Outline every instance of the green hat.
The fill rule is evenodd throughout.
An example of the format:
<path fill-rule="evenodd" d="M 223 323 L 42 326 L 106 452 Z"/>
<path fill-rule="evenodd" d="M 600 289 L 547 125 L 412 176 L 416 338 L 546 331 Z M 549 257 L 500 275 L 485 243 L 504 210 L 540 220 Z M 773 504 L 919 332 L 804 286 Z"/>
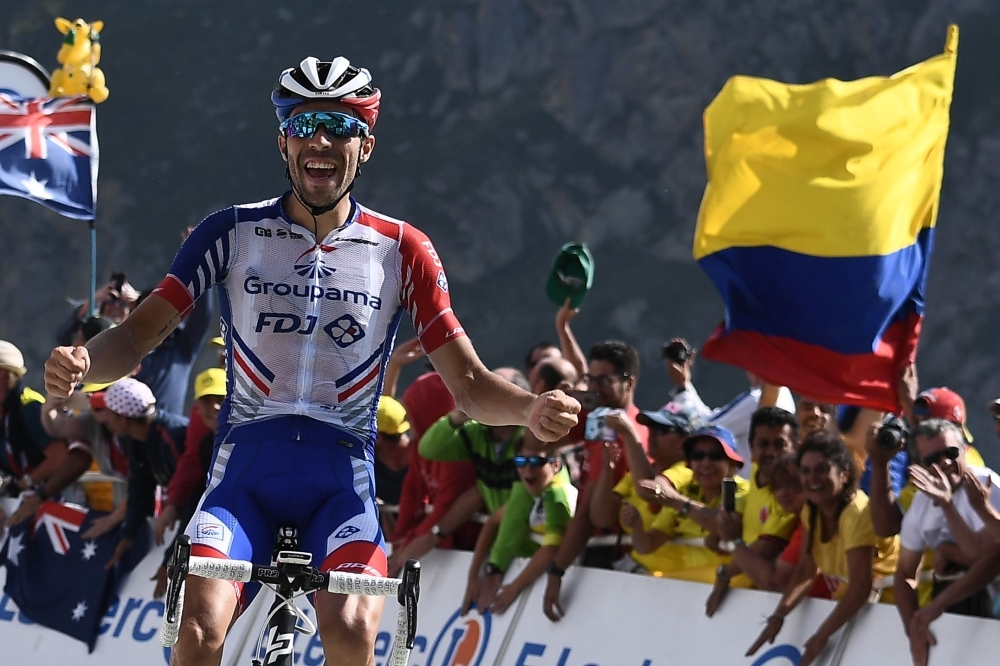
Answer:
<path fill-rule="evenodd" d="M 549 299 L 561 307 L 567 298 L 571 298 L 571 307 L 579 308 L 593 283 L 594 275 L 594 259 L 585 244 L 569 243 L 563 246 L 555 259 L 546 283 L 546 294 Z"/>

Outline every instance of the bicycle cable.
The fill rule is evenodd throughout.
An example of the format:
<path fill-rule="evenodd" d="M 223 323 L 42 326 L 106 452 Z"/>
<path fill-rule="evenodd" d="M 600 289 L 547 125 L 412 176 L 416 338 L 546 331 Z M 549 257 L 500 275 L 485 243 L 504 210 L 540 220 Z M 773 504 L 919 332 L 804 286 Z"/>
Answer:
<path fill-rule="evenodd" d="M 282 595 L 272 584 L 266 583 L 262 583 L 262 585 L 273 591 L 276 597 L 281 598 L 282 604 L 275 606 L 267 616 L 262 624 L 254 654 L 255 655 L 254 662 L 258 662 L 264 636 L 270 621 L 277 612 L 286 606 L 305 624 L 305 628 L 300 628 L 298 624 L 295 625 L 295 631 L 299 631 L 307 636 L 313 636 L 316 632 L 316 625 L 296 606 L 291 602 L 300 597 L 308 594 L 310 592 L 302 591 L 289 597 Z"/>

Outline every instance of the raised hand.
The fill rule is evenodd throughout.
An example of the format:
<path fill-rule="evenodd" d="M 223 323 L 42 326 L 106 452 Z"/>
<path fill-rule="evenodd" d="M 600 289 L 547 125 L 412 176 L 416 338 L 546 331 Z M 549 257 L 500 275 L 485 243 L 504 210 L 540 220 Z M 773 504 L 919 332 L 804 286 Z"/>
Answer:
<path fill-rule="evenodd" d="M 542 442 L 553 442 L 562 439 L 577 423 L 577 416 L 581 408 L 578 401 L 559 390 L 554 390 L 542 394 L 536 397 L 531 407 L 528 426 L 532 433 Z"/>
<path fill-rule="evenodd" d="M 45 365 L 44 377 L 46 392 L 56 397 L 64 398 L 69 397 L 90 369 L 90 361 L 89 352 L 86 347 L 55 347 Z"/>
<path fill-rule="evenodd" d="M 911 479 L 916 487 L 931 498 L 935 506 L 941 507 L 951 503 L 953 496 L 951 485 L 946 476 L 937 464 L 934 464 L 930 470 L 917 466 L 910 466 Z"/>

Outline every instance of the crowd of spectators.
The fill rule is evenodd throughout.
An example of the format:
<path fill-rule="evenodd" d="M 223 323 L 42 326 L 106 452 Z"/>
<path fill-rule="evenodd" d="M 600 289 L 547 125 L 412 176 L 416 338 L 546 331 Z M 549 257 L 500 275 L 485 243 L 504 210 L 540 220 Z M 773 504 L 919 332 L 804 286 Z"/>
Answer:
<path fill-rule="evenodd" d="M 392 551 L 388 571 L 394 576 L 406 560 L 438 548 L 474 551 L 461 609 L 503 613 L 536 581 L 545 587 L 543 612 L 554 622 L 573 612 L 561 592 L 562 577 L 570 566 L 588 566 L 705 583 L 705 613 L 714 616 L 733 586 L 779 591 L 782 598 L 748 655 L 778 636 L 786 616 L 807 596 L 832 598 L 837 604 L 807 642 L 801 664 L 811 664 L 833 634 L 869 602 L 896 603 L 916 663 L 924 663 L 935 640 L 930 624 L 945 611 L 983 617 L 1000 616 L 1000 477 L 985 467 L 967 428 L 964 400 L 948 387 L 920 390 L 914 366 L 901 372 L 898 394 L 902 410 L 895 418 L 872 410 L 824 404 L 748 375 L 748 388 L 716 410 L 700 398 L 694 380 L 696 350 L 678 338 L 664 344 L 663 367 L 675 387 L 658 404 L 638 406 L 634 402 L 641 371 L 638 350 L 623 340 L 598 341 L 585 356 L 570 325 L 577 312 L 567 301 L 554 316 L 559 345 L 541 342 L 528 349 L 522 368 L 502 367 L 494 371 L 520 387 L 538 393 L 557 388 L 572 393 L 585 406 L 578 425 L 563 441 L 544 445 L 522 427 L 481 425 L 459 410 L 440 377 L 430 367 L 400 391 L 401 369 L 426 360 L 416 339 L 398 344 L 389 359 L 376 419 L 375 472 L 382 527 Z M 16 344 L 0 340 L 0 495 L 21 498 L 17 509 L 3 517 L 7 526 L 30 519 L 44 500 L 61 497 L 108 513 L 88 526 L 85 538 L 117 530 L 120 543 L 108 566 L 128 551 L 143 520 L 152 519 L 154 540 L 162 544 L 170 528 L 183 529 L 208 481 L 220 406 L 226 394 L 225 342 L 218 337 L 219 365 L 195 376 L 189 413 L 184 409 L 195 359 L 208 340 L 213 304 L 211 296 L 201 299 L 184 323 L 129 376 L 110 385 L 85 385 L 68 400 L 45 397 L 24 384 L 25 362 Z M 79 344 L 123 320 L 143 297 L 119 273 L 98 294 L 96 315 L 75 307 L 56 339 Z M 1000 431 L 1000 402 L 987 406 Z M 162 594 L 164 578 L 161 568 L 155 593 Z M 515 558 L 528 558 L 514 572 Z"/>

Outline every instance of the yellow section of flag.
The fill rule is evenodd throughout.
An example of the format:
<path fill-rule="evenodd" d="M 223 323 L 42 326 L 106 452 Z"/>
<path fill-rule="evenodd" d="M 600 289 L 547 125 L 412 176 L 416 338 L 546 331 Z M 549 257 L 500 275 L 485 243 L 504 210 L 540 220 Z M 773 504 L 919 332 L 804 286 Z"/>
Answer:
<path fill-rule="evenodd" d="M 794 85 L 741 75 L 730 79 L 704 113 L 705 143 L 708 182 L 699 213 L 693 252 L 695 259 L 732 247 L 770 246 L 822 258 L 885 255 L 913 244 L 920 230 L 936 223 L 957 55 L 958 29 L 954 24 L 949 29 L 944 53 L 888 77 L 873 77 L 847 82 L 829 79 L 806 85 Z"/>

